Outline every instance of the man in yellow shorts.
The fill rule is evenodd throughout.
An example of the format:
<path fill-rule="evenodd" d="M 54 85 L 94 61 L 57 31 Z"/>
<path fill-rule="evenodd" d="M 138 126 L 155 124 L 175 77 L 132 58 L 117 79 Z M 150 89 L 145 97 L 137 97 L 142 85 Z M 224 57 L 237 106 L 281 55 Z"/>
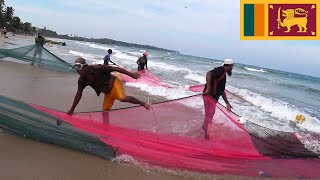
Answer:
<path fill-rule="evenodd" d="M 101 93 L 105 93 L 104 101 L 102 107 L 102 111 L 107 111 L 111 109 L 113 104 L 116 99 L 122 102 L 127 102 L 135 104 L 139 104 L 145 107 L 148 111 L 150 108 L 150 104 L 139 100 L 134 97 L 130 96 L 126 96 L 123 89 L 122 82 L 116 77 L 110 73 L 116 71 L 125 74 L 136 79 L 140 77 L 140 75 L 136 73 L 129 72 L 122 68 L 103 65 L 87 65 L 85 59 L 81 58 L 75 59 L 75 64 L 74 66 L 80 76 L 78 80 L 78 89 L 76 94 L 71 108 L 67 113 L 68 115 L 72 115 L 74 111 L 82 96 L 82 92 L 86 86 L 91 86 L 95 91 L 98 97 Z"/>

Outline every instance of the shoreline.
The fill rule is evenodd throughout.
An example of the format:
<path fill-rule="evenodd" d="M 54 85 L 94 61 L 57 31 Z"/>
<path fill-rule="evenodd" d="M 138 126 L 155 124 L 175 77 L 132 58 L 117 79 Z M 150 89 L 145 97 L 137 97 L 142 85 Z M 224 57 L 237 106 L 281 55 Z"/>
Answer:
<path fill-rule="evenodd" d="M 21 137 L 13 135 L 0 131 L 0 146 L 1 152 L 0 171 L 4 179 L 45 179 L 105 179 L 109 178 L 114 179 L 170 179 L 174 180 L 179 179 L 262 179 L 258 177 L 245 177 L 226 175 L 218 175 L 192 172 L 190 171 L 183 172 L 172 170 L 157 172 L 157 169 L 145 170 L 143 167 L 134 165 L 125 165 L 122 163 L 117 163 L 86 153 L 59 147 L 51 144 L 41 143 Z M 0 94 L 16 100 L 43 106 L 66 112 L 70 108 L 76 91 L 78 74 L 71 74 L 52 71 L 33 66 L 0 60 L 0 81 L 3 85 L 0 88 Z M 101 107 L 103 96 L 98 97 L 90 87 L 84 90 L 83 96 L 75 112 L 90 111 L 99 111 Z M 145 93 L 135 88 L 124 86 L 127 95 L 133 95 L 144 101 L 144 97 L 151 99 L 153 103 L 162 101 L 162 98 Z M 116 102 L 113 109 L 131 106 L 126 103 Z M 26 39 L 23 37 L 18 37 L 32 44 L 32 38 Z M 7 42 L 11 43 L 13 39 Z M 19 173 L 15 172 L 19 169 Z M 3 48 L 3 43 L 0 47 Z"/>

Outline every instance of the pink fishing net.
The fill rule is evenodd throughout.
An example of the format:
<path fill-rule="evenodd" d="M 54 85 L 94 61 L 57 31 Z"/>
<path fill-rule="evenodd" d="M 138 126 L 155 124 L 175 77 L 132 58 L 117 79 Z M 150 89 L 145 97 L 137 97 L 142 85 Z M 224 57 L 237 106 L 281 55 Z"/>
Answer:
<path fill-rule="evenodd" d="M 249 124 L 250 132 L 244 126 L 238 123 L 238 117 L 227 110 L 208 96 L 197 95 L 190 97 L 161 103 L 152 105 L 152 109 L 148 111 L 141 107 L 137 107 L 115 110 L 107 112 L 101 112 L 79 113 L 69 116 L 64 113 L 31 104 L 31 106 L 41 111 L 52 115 L 70 124 L 80 130 L 99 138 L 100 140 L 117 149 L 117 156 L 124 154 L 129 155 L 142 162 L 167 168 L 192 170 L 194 171 L 247 176 L 297 177 L 320 177 L 320 162 L 317 158 L 317 154 L 305 148 L 294 133 L 289 134 L 290 139 L 282 137 L 279 133 L 275 134 L 272 130 L 265 129 L 263 130 L 274 133 L 264 133 L 260 138 L 259 133 L 254 134 L 254 127 L 261 127 L 254 124 Z M 213 124 L 208 126 L 207 137 L 202 127 L 205 121 Z"/>
<path fill-rule="evenodd" d="M 142 76 L 138 79 L 134 79 L 124 74 L 120 74 L 119 76 L 121 80 L 125 82 L 138 83 L 146 84 L 150 86 L 159 86 L 168 88 L 172 88 L 172 87 L 165 84 L 155 75 L 151 72 L 147 70 L 143 70 L 136 72 Z"/>
<path fill-rule="evenodd" d="M 189 89 L 190 91 L 195 92 L 203 92 L 204 88 L 204 85 L 202 84 L 200 85 L 190 86 Z"/>
<path fill-rule="evenodd" d="M 151 72 L 147 70 L 140 70 L 142 71 L 137 71 L 138 75 L 139 73 L 141 77 L 138 79 L 134 79 L 124 74 L 119 74 L 118 76 L 122 81 L 132 83 L 138 83 L 145 84 L 149 86 L 154 87 L 158 86 L 168 88 L 175 88 L 175 86 L 171 86 L 166 84 L 159 78 L 154 74 Z M 204 84 L 200 84 L 200 85 L 189 86 L 189 90 L 193 92 L 202 92 L 204 88 Z"/>

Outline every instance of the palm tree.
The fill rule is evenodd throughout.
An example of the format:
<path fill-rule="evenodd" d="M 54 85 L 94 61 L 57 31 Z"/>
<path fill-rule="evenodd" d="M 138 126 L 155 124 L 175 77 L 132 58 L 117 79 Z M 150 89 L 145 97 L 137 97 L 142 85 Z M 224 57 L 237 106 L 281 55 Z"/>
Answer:
<path fill-rule="evenodd" d="M 19 17 L 15 16 L 14 16 L 12 20 L 12 24 L 11 24 L 13 28 L 17 30 L 20 29 L 21 25 L 21 19 Z"/>
<path fill-rule="evenodd" d="M 0 13 L 3 13 L 3 8 L 5 7 L 5 3 L 4 0 L 0 0 Z"/>
<path fill-rule="evenodd" d="M 7 7 L 4 13 L 4 18 L 6 22 L 11 22 L 13 18 L 14 10 L 11 6 L 9 7 Z"/>
<path fill-rule="evenodd" d="M 31 30 L 31 23 L 27 22 L 23 23 L 23 30 L 26 32 L 30 32 Z"/>
<path fill-rule="evenodd" d="M 37 32 L 37 28 L 35 27 L 31 27 L 31 31 L 32 33 L 36 33 Z"/>
<path fill-rule="evenodd" d="M 2 26 L 4 24 L 3 15 L 4 10 L 3 10 L 5 6 L 5 4 L 4 0 L 0 0 L 0 25 Z"/>

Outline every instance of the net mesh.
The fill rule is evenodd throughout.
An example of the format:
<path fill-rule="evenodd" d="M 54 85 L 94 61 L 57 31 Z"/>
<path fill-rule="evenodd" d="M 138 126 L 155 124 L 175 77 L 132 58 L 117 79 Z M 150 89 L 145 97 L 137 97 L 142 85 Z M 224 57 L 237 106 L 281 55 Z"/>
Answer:
<path fill-rule="evenodd" d="M 0 127 L 8 131 L 34 139 L 57 144 L 63 146 L 88 152 L 107 158 L 124 155 L 129 155 L 142 162 L 167 168 L 192 170 L 196 171 L 247 176 L 262 176 L 302 178 L 313 178 L 320 177 L 319 144 L 319 137 L 311 134 L 305 134 L 297 132 L 281 132 L 264 127 L 249 121 L 244 125 L 239 124 L 237 116 L 208 96 L 196 95 L 190 97 L 164 102 L 152 105 L 152 109 L 148 111 L 141 106 L 114 110 L 107 112 L 98 112 L 78 113 L 70 116 L 65 113 L 44 107 L 19 102 L 0 96 Z M 156 86 L 160 85 L 159 80 L 151 82 L 146 78 L 143 79 Z M 59 126 L 55 125 L 57 121 L 66 122 Z M 198 86 L 195 91 L 200 91 L 204 86 Z"/>
<path fill-rule="evenodd" d="M 116 75 L 124 82 L 137 83 L 145 84 L 152 87 L 157 86 L 168 88 L 172 88 L 174 87 L 164 84 L 164 82 L 163 81 L 151 72 L 147 70 L 141 70 L 136 72 L 141 75 L 139 79 L 134 79 L 129 76 L 128 76 L 124 74 L 120 74 Z"/>
<path fill-rule="evenodd" d="M 296 177 L 320 177 L 320 172 L 316 169 L 320 168 L 320 161 L 316 158 L 320 155 L 313 151 L 301 142 L 297 132 L 293 133 L 286 132 L 280 133 L 253 123 L 250 123 L 245 126 L 240 125 L 237 120 L 237 116 L 225 110 L 225 108 L 207 96 L 196 95 L 196 96 L 165 102 L 153 105 L 151 111 L 147 111 L 141 107 L 136 107 L 105 112 L 100 112 L 80 113 L 69 116 L 64 113 L 38 106 L 33 105 L 34 108 L 52 115 L 71 124 L 81 130 L 100 138 L 100 140 L 117 149 L 117 156 L 124 154 L 132 156 L 136 159 L 153 165 L 181 169 L 187 169 L 204 172 L 209 172 L 221 174 L 229 174 L 251 176 Z M 208 127 L 208 137 L 201 127 L 207 121 L 211 121 L 212 126 Z M 214 109 L 213 115 L 210 109 Z"/>
<path fill-rule="evenodd" d="M 39 45 L 28 45 L 30 46 L 26 46 L 12 49 L 0 49 L 0 55 L 2 58 L 7 57 L 15 58 L 15 59 L 27 62 L 33 63 L 38 66 L 53 70 L 62 71 L 72 71 L 71 66 L 72 65 L 68 63 L 53 54 L 45 48 Z"/>
<path fill-rule="evenodd" d="M 171 88 L 177 88 L 177 86 L 174 86 L 166 84 L 159 78 L 154 74 L 151 72 L 147 70 L 141 70 L 136 72 L 141 75 L 139 79 L 134 79 L 124 74 L 115 74 L 124 82 L 145 84 L 151 87 L 162 87 L 170 89 Z M 193 92 L 202 92 L 204 88 L 204 84 L 199 84 L 201 85 L 197 85 L 189 86 L 189 90 Z"/>
<path fill-rule="evenodd" d="M 273 157 L 286 157 L 290 158 L 295 157 L 303 158 L 304 157 L 317 157 L 320 155 L 315 152 L 311 151 L 313 149 L 306 149 L 306 145 L 302 143 L 301 138 L 305 136 L 303 133 L 300 134 L 296 132 L 285 132 L 269 129 L 249 121 L 244 125 L 250 134 L 253 142 L 258 151 L 263 154 Z M 316 135 L 312 135 L 312 140 L 319 143 L 320 138 Z"/>
<path fill-rule="evenodd" d="M 60 120 L 53 116 L 35 109 L 24 103 L 12 100 L 2 96 L 0 96 L 0 128 L 1 128 L 11 133 L 35 140 L 54 144 L 69 148 L 87 152 L 109 159 L 114 158 L 114 149 L 103 142 L 100 139 L 89 134 L 74 128 L 74 127 L 67 124 L 62 124 L 61 126 L 57 126 L 57 124 Z"/>

